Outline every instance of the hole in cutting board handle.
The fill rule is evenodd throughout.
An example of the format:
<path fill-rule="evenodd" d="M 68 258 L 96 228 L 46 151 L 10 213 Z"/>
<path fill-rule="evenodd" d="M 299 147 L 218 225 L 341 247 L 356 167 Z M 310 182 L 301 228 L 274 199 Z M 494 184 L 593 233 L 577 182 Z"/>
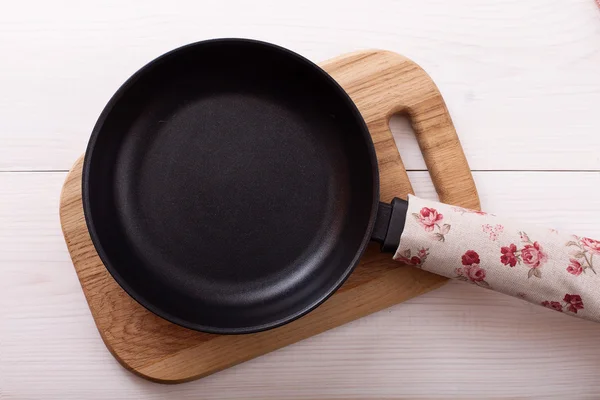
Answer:
<path fill-rule="evenodd" d="M 408 175 L 415 194 L 420 197 L 435 200 L 439 200 L 439 198 L 430 176 L 422 153 L 416 138 L 415 132 L 412 126 L 410 116 L 405 113 L 401 112 L 393 115 L 389 121 L 389 128 L 392 133 L 395 143 Z"/>

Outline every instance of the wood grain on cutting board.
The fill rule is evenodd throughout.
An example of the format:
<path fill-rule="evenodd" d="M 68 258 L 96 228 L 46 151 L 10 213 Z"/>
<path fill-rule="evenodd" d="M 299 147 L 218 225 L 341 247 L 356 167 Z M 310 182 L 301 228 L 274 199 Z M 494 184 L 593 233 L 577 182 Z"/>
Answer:
<path fill-rule="evenodd" d="M 168 383 L 183 382 L 204 376 L 322 332 L 439 287 L 447 279 L 413 268 L 403 266 L 393 261 L 389 254 L 380 254 L 377 245 L 371 245 L 359 265 L 341 289 L 315 311 L 285 326 L 257 334 L 225 336 L 200 333 L 175 325 L 149 312 L 126 294 L 112 278 L 101 262 L 91 242 L 84 220 L 81 199 L 81 177 L 82 161 L 81 157 L 67 176 L 61 197 L 60 214 L 65 239 L 93 317 L 106 346 L 124 367 L 148 379 Z M 364 51 L 339 57 L 321 64 L 346 90 L 357 105 L 367 123 L 374 142 L 379 163 L 382 201 L 389 201 L 394 197 L 405 197 L 412 189 L 388 126 L 389 119 L 394 113 L 405 112 L 410 116 L 420 147 L 441 201 L 471 208 L 479 208 L 479 200 L 469 168 L 442 97 L 428 75 L 413 62 L 397 54 L 383 51 Z"/>

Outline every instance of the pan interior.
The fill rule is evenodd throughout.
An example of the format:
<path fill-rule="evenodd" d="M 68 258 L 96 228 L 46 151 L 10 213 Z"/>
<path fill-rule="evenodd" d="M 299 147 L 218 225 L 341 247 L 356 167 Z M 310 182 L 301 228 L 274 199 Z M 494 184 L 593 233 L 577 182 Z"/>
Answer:
<path fill-rule="evenodd" d="M 154 61 L 131 78 L 111 100 L 95 128 L 86 156 L 84 175 L 84 207 L 92 239 L 104 263 L 120 285 L 140 303 L 166 319 L 194 329 L 219 333 L 251 332 L 282 324 L 312 309 L 337 288 L 353 268 L 369 237 L 377 198 L 377 172 L 372 145 L 362 119 L 343 91 L 320 69 L 295 54 L 274 46 L 253 41 L 209 41 L 181 48 Z"/>

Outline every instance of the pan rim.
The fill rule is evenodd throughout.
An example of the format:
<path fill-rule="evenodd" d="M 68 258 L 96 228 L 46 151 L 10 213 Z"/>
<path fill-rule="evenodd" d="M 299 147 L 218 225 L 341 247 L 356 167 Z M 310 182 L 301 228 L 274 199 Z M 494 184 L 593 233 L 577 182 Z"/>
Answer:
<path fill-rule="evenodd" d="M 138 303 L 154 314 L 170 322 L 189 329 L 214 334 L 245 334 L 261 332 L 282 326 L 300 318 L 320 306 L 340 288 L 357 266 L 370 241 L 376 218 L 380 194 L 379 171 L 375 149 L 368 127 L 356 105 L 338 82 L 319 66 L 301 55 L 278 45 L 258 40 L 243 38 L 218 38 L 191 43 L 174 49 L 157 57 L 142 67 L 123 83 L 110 99 L 99 116 L 91 134 L 84 157 L 82 175 L 82 202 L 85 222 L 93 245 L 101 261 L 112 277 L 123 290 Z M 371 164 L 373 191 L 369 221 L 361 242 L 357 248 L 352 260 L 336 282 L 323 294 L 298 311 L 268 323 L 240 327 L 228 328 L 193 323 L 180 318 L 156 306 L 133 288 L 120 274 L 111 261 L 104 248 L 95 226 L 90 197 L 90 182 L 91 166 L 96 143 L 102 132 L 105 123 L 115 106 L 133 84 L 159 63 L 185 50 L 192 48 L 229 43 L 234 43 L 269 48 L 308 66 L 335 88 L 344 104 L 351 112 L 365 141 Z"/>

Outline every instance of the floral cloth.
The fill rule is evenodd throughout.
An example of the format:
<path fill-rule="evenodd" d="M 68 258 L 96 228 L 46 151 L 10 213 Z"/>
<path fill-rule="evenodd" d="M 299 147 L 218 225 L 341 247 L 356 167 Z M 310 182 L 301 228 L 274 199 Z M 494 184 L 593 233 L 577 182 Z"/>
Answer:
<path fill-rule="evenodd" d="M 434 273 L 507 294 L 564 313 L 600 322 L 600 277 L 596 270 L 600 265 L 600 241 L 584 237 L 562 234 L 552 229 L 530 226 L 503 219 L 491 214 L 421 199 L 411 195 L 409 199 L 408 213 L 405 226 L 394 259 Z"/>

